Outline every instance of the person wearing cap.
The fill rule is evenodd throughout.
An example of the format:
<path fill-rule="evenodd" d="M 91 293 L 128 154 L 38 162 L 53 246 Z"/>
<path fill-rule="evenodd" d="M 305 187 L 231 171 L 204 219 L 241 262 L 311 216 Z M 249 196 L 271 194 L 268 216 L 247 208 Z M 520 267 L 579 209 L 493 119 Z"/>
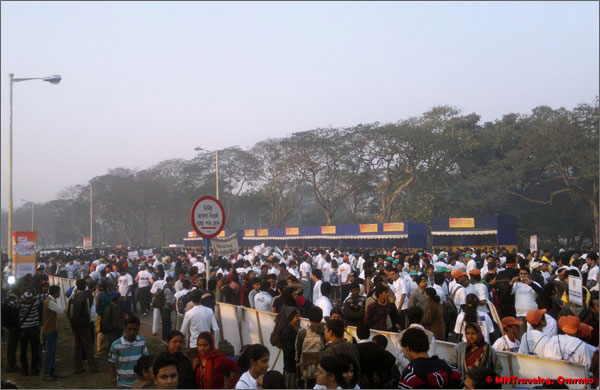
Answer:
<path fill-rule="evenodd" d="M 124 329 L 123 314 L 120 304 L 121 295 L 117 290 L 109 293 L 111 303 L 104 309 L 101 322 L 101 332 L 106 335 L 107 339 L 108 349 L 109 351 L 114 341 L 121 337 Z"/>
<path fill-rule="evenodd" d="M 581 321 L 593 327 L 592 336 L 589 344 L 595 345 L 599 345 L 599 296 L 598 292 L 591 292 L 589 302 L 590 314 Z"/>
<path fill-rule="evenodd" d="M 546 325 L 545 315 L 546 309 L 540 310 L 531 310 L 527 312 L 526 320 L 531 329 L 526 332 L 522 337 L 518 353 L 536 356 L 541 356 L 543 353 L 545 345 L 549 338 L 549 337 L 541 331 Z"/>
<path fill-rule="evenodd" d="M 462 270 L 456 270 L 456 269 L 452 271 L 452 276 L 457 282 L 450 288 L 449 295 L 453 301 L 459 312 L 462 310 L 462 306 L 466 304 L 466 296 L 470 294 L 478 295 L 475 287 L 471 284 L 466 272 Z"/>
<path fill-rule="evenodd" d="M 507 316 L 502 319 L 501 323 L 502 327 L 506 333 L 502 337 L 498 338 L 492 346 L 496 351 L 505 352 L 518 352 L 520 345 L 520 328 L 524 323 L 511 316 Z"/>
<path fill-rule="evenodd" d="M 545 285 L 546 281 L 540 270 L 541 270 L 542 266 L 544 263 L 537 261 L 531 261 L 529 264 L 530 273 L 530 277 L 533 281 L 537 282 L 542 288 Z"/>
<path fill-rule="evenodd" d="M 558 321 L 558 327 L 566 334 L 561 334 L 551 337 L 547 342 L 544 349 L 543 357 L 577 363 L 586 364 L 590 365 L 592 361 L 592 357 L 598 346 L 593 346 L 576 337 L 577 333 L 580 332 L 580 321 L 578 317 L 574 316 L 563 316 Z"/>

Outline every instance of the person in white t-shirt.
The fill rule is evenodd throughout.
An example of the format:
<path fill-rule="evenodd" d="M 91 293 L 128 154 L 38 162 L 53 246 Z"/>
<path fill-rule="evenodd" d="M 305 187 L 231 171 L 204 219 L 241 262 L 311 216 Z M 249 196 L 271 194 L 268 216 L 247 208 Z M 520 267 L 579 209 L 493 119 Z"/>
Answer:
<path fill-rule="evenodd" d="M 312 277 L 312 268 L 310 262 L 310 258 L 306 257 L 305 261 L 301 263 L 299 268 L 300 276 L 303 288 L 303 296 L 307 299 L 313 302 L 312 297 L 311 281 Z"/>
<path fill-rule="evenodd" d="M 161 310 L 157 308 L 153 308 L 153 312 L 152 333 L 153 335 L 157 335 L 159 322 L 161 319 Z M 163 278 L 155 281 L 152 285 L 150 292 L 153 297 L 166 285 L 166 281 L 163 275 Z"/>
<path fill-rule="evenodd" d="M 550 315 L 546 313 L 544 315 L 545 322 L 545 326 L 542 328 L 541 332 L 550 338 L 558 334 L 558 328 L 557 321 Z M 528 322 L 527 326 L 527 330 L 528 332 L 532 330 L 533 329 L 532 325 Z"/>
<path fill-rule="evenodd" d="M 349 281 L 349 276 L 352 271 L 352 269 L 349 263 L 349 259 L 347 255 L 344 255 L 342 259 L 342 263 L 339 265 L 338 270 L 341 288 L 341 296 L 345 299 L 349 294 L 349 287 L 348 289 Z"/>
<path fill-rule="evenodd" d="M 510 292 L 511 294 L 515 295 L 515 301 L 516 317 L 523 323 L 520 330 L 523 334 L 526 330 L 526 324 L 521 320 L 524 320 L 528 311 L 538 309 L 536 301 L 537 296 L 543 293 L 543 288 L 536 282 L 529 278 L 529 274 L 530 272 L 528 268 L 523 268 L 519 270 L 519 276 L 513 278 L 509 284 L 512 288 Z"/>
<path fill-rule="evenodd" d="M 511 316 L 507 316 L 501 320 L 502 327 L 506 333 L 505 335 L 497 339 L 495 343 L 491 346 L 497 351 L 502 352 L 510 352 L 517 353 L 519 349 L 520 345 L 520 328 L 523 324 L 522 322 Z"/>
<path fill-rule="evenodd" d="M 323 282 L 320 286 L 321 291 L 321 295 L 316 301 L 314 306 L 320 307 L 323 312 L 323 321 L 328 321 L 331 311 L 333 307 L 329 298 L 331 291 L 331 284 L 328 282 Z"/>
<path fill-rule="evenodd" d="M 322 280 L 328 282 L 330 282 L 330 280 L 332 269 L 330 262 L 330 261 L 325 260 L 319 268 L 322 272 Z"/>
<path fill-rule="evenodd" d="M 553 359 L 558 359 L 564 361 L 591 365 L 592 361 L 593 355 L 598 348 L 597 346 L 593 346 L 578 338 L 577 335 L 582 329 L 581 323 L 578 317 L 574 316 L 561 316 L 558 321 L 558 325 L 565 334 L 562 334 L 551 337 L 546 343 L 543 353 L 543 357 Z"/>
<path fill-rule="evenodd" d="M 122 297 L 121 302 L 121 306 L 123 311 L 128 315 L 132 315 L 131 306 L 132 288 L 133 290 L 133 279 L 131 275 L 126 272 L 125 268 L 120 268 L 119 273 L 120 275 L 118 279 L 118 290 Z"/>
<path fill-rule="evenodd" d="M 314 286 L 312 292 L 312 296 L 313 302 L 317 303 L 316 302 L 321 296 L 322 273 L 320 269 L 315 269 L 312 274 L 312 281 L 314 282 Z"/>
<path fill-rule="evenodd" d="M 481 275 L 480 270 L 475 268 L 469 271 L 469 275 L 471 282 L 471 284 L 475 290 L 477 296 L 479 300 L 479 306 L 478 310 L 489 314 L 489 310 L 487 304 L 489 296 L 487 286 L 481 282 Z"/>
<path fill-rule="evenodd" d="M 546 325 L 545 315 L 546 309 L 541 310 L 531 310 L 527 312 L 526 320 L 528 324 L 528 328 L 531 327 L 522 337 L 520 341 L 521 342 L 518 353 L 536 356 L 542 356 L 546 342 L 551 338 L 542 332 L 542 330 Z"/>
<path fill-rule="evenodd" d="M 266 373 L 269 368 L 269 361 L 270 357 L 269 350 L 263 344 L 253 344 L 248 346 L 238 360 L 238 363 L 242 369 L 247 369 L 242 374 L 235 386 L 235 389 L 255 389 L 259 388 L 258 379 Z"/>
<path fill-rule="evenodd" d="M 475 294 L 469 294 L 466 299 L 465 310 L 459 313 L 456 320 L 454 331 L 456 335 L 462 335 L 462 341 L 466 341 L 465 330 L 465 325 L 470 322 L 476 322 L 482 330 L 482 333 L 486 342 L 490 344 L 490 333 L 494 333 L 494 329 L 492 321 L 488 314 L 482 311 L 478 310 L 479 300 Z"/>
<path fill-rule="evenodd" d="M 271 312 L 271 309 L 273 297 L 267 292 L 270 288 L 270 282 L 264 279 L 261 283 L 261 290 L 254 297 L 254 308 L 257 310 Z"/>
<path fill-rule="evenodd" d="M 587 276 L 587 286 L 592 287 L 598 283 L 598 279 L 599 267 L 597 263 L 599 258 L 595 252 L 590 252 L 586 258 L 586 262 L 588 267 Z"/>
<path fill-rule="evenodd" d="M 137 300 L 140 304 L 140 307 L 144 317 L 146 316 L 150 308 L 150 304 L 151 300 L 150 290 L 151 286 L 154 281 L 150 272 L 146 268 L 146 263 L 142 262 L 139 267 L 139 270 L 136 276 L 135 281 L 138 285 L 137 292 Z"/>

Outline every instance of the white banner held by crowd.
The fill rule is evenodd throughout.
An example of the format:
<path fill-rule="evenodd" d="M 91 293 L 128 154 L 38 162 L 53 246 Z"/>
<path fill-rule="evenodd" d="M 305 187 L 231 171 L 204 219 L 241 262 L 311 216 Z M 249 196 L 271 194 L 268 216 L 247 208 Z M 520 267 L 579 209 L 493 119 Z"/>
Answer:
<path fill-rule="evenodd" d="M 238 252 L 239 250 L 238 242 L 237 237 L 237 233 L 233 233 L 233 234 L 224 238 L 215 238 L 211 239 L 212 248 L 213 248 L 214 255 L 219 256 L 224 256 L 231 255 Z"/>
<path fill-rule="evenodd" d="M 139 258 L 139 255 L 137 250 L 135 251 L 129 251 L 128 254 L 128 259 L 132 259 Z"/>

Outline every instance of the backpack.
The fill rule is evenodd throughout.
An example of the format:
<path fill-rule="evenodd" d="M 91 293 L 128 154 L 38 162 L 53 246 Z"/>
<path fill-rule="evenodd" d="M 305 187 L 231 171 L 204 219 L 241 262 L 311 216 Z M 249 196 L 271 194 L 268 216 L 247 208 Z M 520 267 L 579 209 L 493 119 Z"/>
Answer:
<path fill-rule="evenodd" d="M 282 308 L 275 318 L 275 322 L 274 327 L 269 340 L 272 346 L 276 347 L 277 348 L 281 348 L 281 342 L 280 337 L 281 333 L 283 330 L 283 325 L 285 325 L 285 321 L 281 321 L 284 314 L 284 309 L 282 306 Z"/>
<path fill-rule="evenodd" d="M 152 303 L 153 308 L 162 309 L 165 304 L 166 304 L 165 287 L 162 288 L 162 289 L 158 291 L 153 300 Z"/>
<path fill-rule="evenodd" d="M 321 351 L 324 347 L 323 336 L 309 327 L 305 329 L 306 333 L 305 337 L 302 343 L 300 357 L 301 376 L 306 380 L 316 378 L 316 373 Z"/>
<path fill-rule="evenodd" d="M 458 315 L 458 311 L 454 303 L 454 297 L 456 293 L 460 287 L 454 290 L 450 296 L 448 296 L 442 305 L 444 322 L 446 323 L 446 329 L 453 329 L 456 319 Z"/>
<path fill-rule="evenodd" d="M 180 314 L 185 314 L 185 308 L 187 304 L 191 299 L 191 296 L 190 291 L 177 299 L 177 305 L 176 303 L 177 313 Z"/>

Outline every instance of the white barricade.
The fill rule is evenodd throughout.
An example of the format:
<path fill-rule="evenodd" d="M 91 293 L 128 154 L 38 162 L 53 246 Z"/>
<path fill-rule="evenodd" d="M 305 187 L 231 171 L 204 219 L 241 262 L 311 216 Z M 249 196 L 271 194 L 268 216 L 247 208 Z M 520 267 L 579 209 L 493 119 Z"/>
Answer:
<path fill-rule="evenodd" d="M 283 372 L 283 356 L 279 349 L 272 346 L 270 342 L 270 336 L 274 327 L 275 314 L 248 308 L 222 303 L 217 303 L 217 317 L 221 330 L 222 337 L 231 343 L 235 349 L 235 353 L 239 354 L 242 347 L 248 344 L 262 344 L 270 350 L 270 362 L 271 368 Z M 507 377 L 526 378 L 547 378 L 555 380 L 559 377 L 576 379 L 589 377 L 589 368 L 585 365 L 538 357 L 511 353 L 497 352 L 498 357 L 503 367 L 502 375 Z M 379 333 L 388 339 L 388 350 L 397 358 L 401 351 L 399 335 L 395 333 L 371 330 L 371 338 Z M 49 283 L 60 286 L 60 295 L 59 300 L 64 308 L 66 308 L 66 301 L 65 292 L 74 285 L 76 280 L 49 276 Z M 450 342 L 436 341 L 435 352 L 439 357 L 448 360 L 455 344 Z M 591 388 L 587 385 L 564 382 L 571 388 Z M 531 388 L 537 384 L 519 384 L 512 387 L 519 388 Z M 346 328 L 354 337 L 356 333 L 355 327 L 350 326 Z M 302 327 L 307 327 L 309 323 L 308 319 L 302 318 Z"/>
<path fill-rule="evenodd" d="M 283 372 L 283 356 L 278 349 L 271 345 L 269 339 L 274 326 L 275 313 L 266 312 L 222 303 L 218 303 L 220 314 L 220 322 L 223 330 L 222 334 L 235 348 L 238 354 L 242 345 L 258 343 L 266 346 L 270 352 L 270 364 L 272 368 Z M 526 378 L 548 378 L 555 379 L 560 376 L 564 378 L 589 378 L 588 367 L 584 365 L 520 354 L 496 352 L 503 368 L 502 375 L 507 377 Z M 395 333 L 371 330 L 371 338 L 379 333 L 388 339 L 387 350 L 397 357 L 401 351 L 399 335 Z M 447 360 L 451 354 L 455 344 L 450 342 L 436 341 L 435 352 L 439 357 Z M 537 384 L 519 384 L 511 387 L 518 388 L 531 388 Z M 356 331 L 355 327 L 349 326 L 346 330 L 355 337 Z M 583 385 L 567 384 L 571 388 L 591 388 Z M 306 327 L 310 322 L 303 317 L 301 326 Z M 503 388 L 512 388 L 504 384 Z"/>

